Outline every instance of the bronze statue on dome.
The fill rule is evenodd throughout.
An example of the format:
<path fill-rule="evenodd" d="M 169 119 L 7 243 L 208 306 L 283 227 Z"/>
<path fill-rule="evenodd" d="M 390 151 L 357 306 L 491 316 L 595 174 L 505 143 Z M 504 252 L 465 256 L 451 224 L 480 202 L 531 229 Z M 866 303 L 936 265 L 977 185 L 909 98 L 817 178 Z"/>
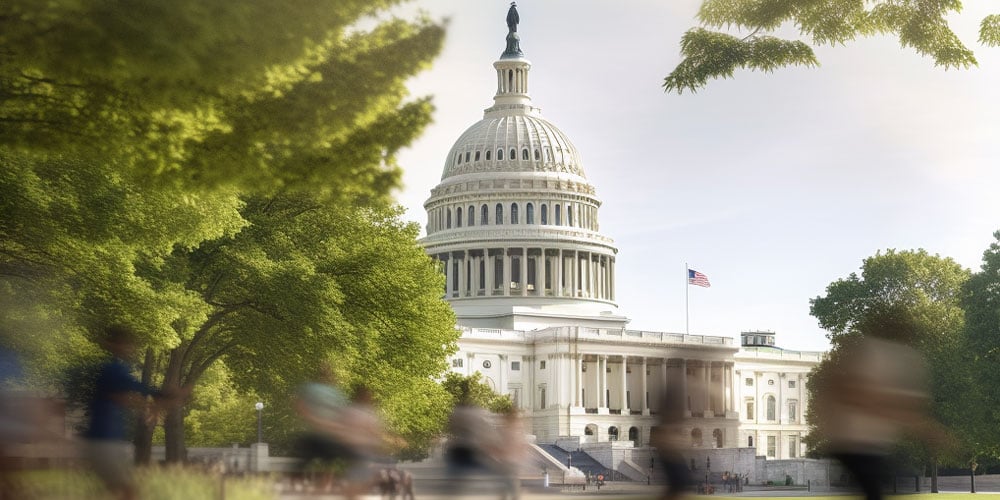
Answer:
<path fill-rule="evenodd" d="M 516 2 L 511 2 L 511 5 L 508 11 L 506 20 L 507 25 L 510 33 L 517 33 L 517 25 L 519 22 L 519 17 L 518 13 L 516 9 Z"/>

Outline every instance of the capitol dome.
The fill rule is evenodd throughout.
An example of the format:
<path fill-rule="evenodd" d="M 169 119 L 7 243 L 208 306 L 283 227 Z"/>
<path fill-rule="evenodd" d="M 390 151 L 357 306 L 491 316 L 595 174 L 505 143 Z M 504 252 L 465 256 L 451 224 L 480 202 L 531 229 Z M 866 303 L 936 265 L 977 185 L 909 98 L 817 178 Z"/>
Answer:
<path fill-rule="evenodd" d="M 507 48 L 494 64 L 497 78 L 493 105 L 485 110 L 483 118 L 462 132 L 446 156 L 441 179 L 424 205 L 428 215 L 427 234 L 421 241 L 428 253 L 438 262 L 446 276 L 445 298 L 452 304 L 461 325 L 507 329 L 516 326 L 545 327 L 544 321 L 562 321 L 555 318 L 592 318 L 592 324 L 625 323 L 615 310 L 614 271 L 617 249 L 611 239 L 599 232 L 598 213 L 601 202 L 585 176 L 580 154 L 564 132 L 541 116 L 540 109 L 532 105 L 528 90 L 530 63 L 520 50 L 516 24 L 508 23 Z M 534 324 L 529 317 L 548 318 Z"/>

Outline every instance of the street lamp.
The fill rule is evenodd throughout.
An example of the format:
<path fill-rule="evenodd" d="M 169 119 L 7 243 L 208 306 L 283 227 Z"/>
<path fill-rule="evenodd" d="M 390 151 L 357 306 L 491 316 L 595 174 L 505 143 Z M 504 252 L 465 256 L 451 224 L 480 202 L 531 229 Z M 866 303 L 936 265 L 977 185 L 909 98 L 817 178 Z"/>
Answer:
<path fill-rule="evenodd" d="M 257 442 L 262 444 L 262 411 L 265 405 L 261 402 L 257 402 L 255 405 L 257 412 Z"/>

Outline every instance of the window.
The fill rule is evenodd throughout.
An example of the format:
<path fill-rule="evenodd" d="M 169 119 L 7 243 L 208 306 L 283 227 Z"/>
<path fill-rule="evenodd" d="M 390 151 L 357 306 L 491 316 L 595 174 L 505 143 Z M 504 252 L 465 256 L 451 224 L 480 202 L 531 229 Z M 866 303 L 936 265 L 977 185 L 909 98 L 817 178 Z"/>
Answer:
<path fill-rule="evenodd" d="M 511 215 L 510 213 L 511 224 L 519 224 L 519 213 L 518 206 L 515 202 L 511 206 Z"/>
<path fill-rule="evenodd" d="M 491 159 L 491 151 L 489 150 L 488 149 L 485 153 L 485 160 L 488 161 Z"/>
<path fill-rule="evenodd" d="M 697 428 L 693 428 L 691 432 L 691 442 L 692 446 L 699 447 L 703 446 L 703 438 L 701 429 Z"/>
<path fill-rule="evenodd" d="M 511 289 L 519 289 L 522 282 L 520 274 L 521 274 L 521 257 L 511 257 L 511 281 L 510 285 Z"/>
<path fill-rule="evenodd" d="M 768 395 L 766 401 L 766 410 L 767 414 L 766 416 L 767 420 L 771 421 L 776 420 L 776 401 L 774 395 Z"/>
<path fill-rule="evenodd" d="M 540 402 L 539 406 L 541 410 L 546 408 L 546 391 L 545 387 L 541 387 L 540 390 Z"/>
<path fill-rule="evenodd" d="M 534 224 L 534 208 L 532 203 L 528 203 L 526 206 L 526 224 Z"/>
<path fill-rule="evenodd" d="M 481 208 L 481 225 L 488 225 L 488 209 L 487 205 L 483 204 Z"/>
<path fill-rule="evenodd" d="M 755 405 L 753 400 L 747 400 L 746 403 L 746 413 L 745 418 L 752 421 L 755 417 Z"/>
<path fill-rule="evenodd" d="M 608 437 L 609 441 L 617 441 L 619 436 L 619 432 L 617 427 L 613 426 L 611 426 L 608 430 Z"/>
<path fill-rule="evenodd" d="M 776 456 L 776 436 L 767 436 L 767 456 L 772 458 Z"/>
<path fill-rule="evenodd" d="M 509 160 L 516 160 L 516 150 L 512 148 L 509 151 Z"/>
<path fill-rule="evenodd" d="M 534 160 L 538 161 L 539 159 L 540 161 L 540 151 L 536 149 L 534 151 Z"/>
<path fill-rule="evenodd" d="M 476 151 L 475 154 L 475 158 L 474 156 L 475 161 L 479 161 L 480 159 L 480 151 Z"/>
<path fill-rule="evenodd" d="M 452 227 L 452 213 L 450 207 L 448 210 L 447 208 L 446 224 L 446 228 L 449 229 Z"/>
<path fill-rule="evenodd" d="M 529 160 L 529 153 L 527 148 L 523 148 L 525 149 L 522 149 L 522 160 Z"/>
<path fill-rule="evenodd" d="M 495 208 L 495 214 L 496 224 L 499 225 L 503 224 L 503 205 L 498 203 Z"/>
<path fill-rule="evenodd" d="M 461 164 L 462 160 L 461 162 L 462 158 L 461 153 L 458 153 L 456 157 L 456 164 Z"/>
<path fill-rule="evenodd" d="M 485 360 L 482 365 L 484 369 L 490 369 L 492 365 L 491 361 L 489 360 Z"/>
<path fill-rule="evenodd" d="M 790 400 L 788 403 L 788 417 L 790 422 L 796 422 L 798 418 L 797 409 L 797 400 Z"/>
<path fill-rule="evenodd" d="M 572 226 L 573 226 L 573 206 L 571 205 L 567 205 L 567 211 L 566 209 L 567 219 L 567 225 Z"/>
<path fill-rule="evenodd" d="M 458 368 L 464 367 L 463 366 L 463 360 L 460 358 L 456 358 L 452 360 L 452 366 Z"/>
<path fill-rule="evenodd" d="M 546 225 L 548 224 L 547 209 L 547 205 L 543 204 L 542 206 L 541 204 L 541 223 L 542 225 Z"/>
<path fill-rule="evenodd" d="M 546 362 L 545 360 L 541 360 L 540 363 L 539 368 L 542 370 L 546 369 Z"/>
<path fill-rule="evenodd" d="M 470 152 L 466 152 L 465 155 L 465 162 L 469 162 L 470 160 Z"/>
<path fill-rule="evenodd" d="M 753 436 L 748 436 L 748 447 L 752 447 L 754 446 L 753 441 Z"/>
<path fill-rule="evenodd" d="M 475 208 L 474 206 L 470 206 L 469 205 L 467 215 L 468 213 L 468 226 L 474 226 L 475 224 Z"/>
<path fill-rule="evenodd" d="M 769 379 L 768 381 L 768 385 L 771 386 L 775 385 L 774 384 L 774 380 L 773 379 Z"/>
<path fill-rule="evenodd" d="M 494 286 L 499 289 L 503 287 L 503 258 L 498 258 L 494 260 Z"/>
<path fill-rule="evenodd" d="M 503 160 L 503 151 L 502 149 L 498 149 L 497 152 L 497 160 Z"/>
<path fill-rule="evenodd" d="M 753 386 L 754 379 L 749 377 L 745 379 L 745 385 L 748 386 Z"/>
<path fill-rule="evenodd" d="M 462 208 L 460 207 L 456 209 L 456 227 L 460 228 L 461 226 L 462 228 Z"/>
<path fill-rule="evenodd" d="M 791 379 L 788 383 L 788 387 L 793 389 L 796 388 L 796 381 L 792 380 Z"/>
<path fill-rule="evenodd" d="M 511 364 L 511 371 L 520 371 L 520 361 L 512 361 Z"/>
<path fill-rule="evenodd" d="M 554 212 L 555 210 L 555 225 L 561 225 L 561 206 L 559 205 L 555 205 Z"/>
<path fill-rule="evenodd" d="M 789 439 L 788 458 L 797 458 L 798 452 L 797 440 L 795 436 L 791 436 Z"/>

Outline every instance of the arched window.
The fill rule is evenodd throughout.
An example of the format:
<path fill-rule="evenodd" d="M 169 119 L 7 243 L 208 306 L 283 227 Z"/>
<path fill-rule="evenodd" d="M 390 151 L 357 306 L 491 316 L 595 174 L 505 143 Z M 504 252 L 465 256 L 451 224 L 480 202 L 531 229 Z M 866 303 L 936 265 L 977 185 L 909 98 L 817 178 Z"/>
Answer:
<path fill-rule="evenodd" d="M 462 157 L 461 153 L 458 153 L 457 156 L 456 160 L 457 164 L 461 164 L 462 162 Z"/>
<path fill-rule="evenodd" d="M 547 206 L 548 205 L 545 204 L 541 205 L 541 224 L 543 225 L 547 225 L 548 223 L 548 219 Z"/>
<path fill-rule="evenodd" d="M 485 160 L 488 161 L 491 159 L 491 150 L 487 150 L 485 153 Z"/>
<path fill-rule="evenodd" d="M 516 150 L 513 148 L 511 148 L 509 152 L 509 159 L 512 160 L 516 160 Z"/>
<path fill-rule="evenodd" d="M 694 428 L 691 432 L 691 442 L 692 446 L 698 447 L 703 446 L 703 439 L 702 432 L 700 428 Z"/>
<path fill-rule="evenodd" d="M 496 206 L 495 210 L 495 214 L 496 224 L 499 225 L 503 224 L 504 217 L 503 216 L 503 205 L 499 203 Z"/>
<path fill-rule="evenodd" d="M 538 161 L 539 159 L 540 161 L 540 151 L 537 149 L 535 149 L 534 152 L 534 160 Z"/>
<path fill-rule="evenodd" d="M 588 436 L 592 436 L 596 434 L 597 430 L 597 426 L 594 424 L 588 424 L 585 428 L 585 435 Z"/>
<path fill-rule="evenodd" d="M 771 421 L 776 420 L 776 400 L 773 395 L 769 395 L 766 400 L 766 404 L 767 420 Z"/>
<path fill-rule="evenodd" d="M 476 151 L 474 157 L 475 161 L 479 161 L 480 159 L 480 151 Z"/>
<path fill-rule="evenodd" d="M 629 428 L 628 435 L 628 439 L 633 442 L 634 447 L 639 445 L 639 432 L 638 428 L 633 426 Z"/>
<path fill-rule="evenodd" d="M 466 152 L 465 155 L 465 162 L 469 162 L 470 160 L 470 152 Z"/>
<path fill-rule="evenodd" d="M 515 202 L 511 206 L 510 220 L 511 224 L 519 224 L 519 215 L 518 206 Z"/>
<path fill-rule="evenodd" d="M 497 160 L 503 160 L 503 151 L 502 149 L 498 149 L 497 152 Z"/>
<path fill-rule="evenodd" d="M 522 149 L 522 160 L 529 160 L 529 153 L 527 148 L 523 148 L 525 149 Z"/>
<path fill-rule="evenodd" d="M 713 429 L 713 437 L 715 441 L 715 448 L 723 448 L 723 434 L 721 429 Z"/>
<path fill-rule="evenodd" d="M 526 206 L 526 224 L 534 224 L 534 208 L 532 203 L 528 203 Z"/>
<path fill-rule="evenodd" d="M 608 430 L 608 437 L 609 441 L 616 441 L 618 440 L 619 432 L 617 427 L 613 426 L 611 426 Z"/>
<path fill-rule="evenodd" d="M 471 226 L 470 227 L 475 225 L 475 208 L 474 206 L 470 206 L 469 205 L 467 215 L 468 213 L 468 226 Z"/>
<path fill-rule="evenodd" d="M 446 214 L 446 228 L 449 229 L 452 227 L 452 213 L 450 208 L 448 208 Z"/>
<path fill-rule="evenodd" d="M 573 220 L 574 206 L 572 205 L 567 205 L 567 211 L 566 209 L 567 217 L 567 225 L 572 226 L 574 225 Z"/>
<path fill-rule="evenodd" d="M 481 208 L 481 225 L 488 225 L 488 208 L 486 204 L 483 204 Z"/>
<path fill-rule="evenodd" d="M 508 70 L 508 92 L 511 92 L 513 89 L 513 70 Z"/>
<path fill-rule="evenodd" d="M 461 228 L 462 226 L 462 209 L 463 208 L 459 207 L 456 210 L 456 227 Z"/>
<path fill-rule="evenodd" d="M 556 206 L 555 204 L 555 225 L 561 225 L 561 206 L 557 204 Z"/>

